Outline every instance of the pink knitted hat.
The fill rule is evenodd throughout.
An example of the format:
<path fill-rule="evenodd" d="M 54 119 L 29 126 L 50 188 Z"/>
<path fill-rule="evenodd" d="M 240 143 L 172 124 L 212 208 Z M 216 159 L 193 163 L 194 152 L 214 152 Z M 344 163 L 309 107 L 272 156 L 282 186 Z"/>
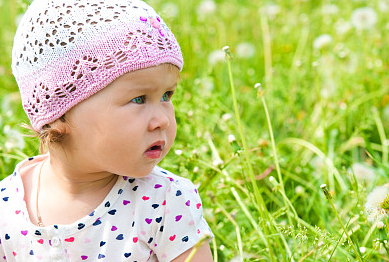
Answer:
<path fill-rule="evenodd" d="M 35 0 L 28 9 L 22 19 L 15 35 L 12 53 L 12 69 L 20 90 L 23 107 L 29 118 L 34 129 L 41 130 L 44 125 L 52 122 L 62 116 L 73 106 L 99 91 L 115 79 L 124 73 L 165 63 L 170 63 L 177 66 L 181 71 L 183 64 L 183 60 L 180 48 L 173 34 L 154 10 L 144 2 L 139 0 Z"/>

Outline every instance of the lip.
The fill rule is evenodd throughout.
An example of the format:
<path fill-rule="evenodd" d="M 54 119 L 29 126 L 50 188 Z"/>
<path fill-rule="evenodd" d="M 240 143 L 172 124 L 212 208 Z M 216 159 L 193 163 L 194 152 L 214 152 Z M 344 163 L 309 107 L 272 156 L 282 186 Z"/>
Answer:
<path fill-rule="evenodd" d="M 163 150 L 165 145 L 165 141 L 163 140 L 159 140 L 149 146 L 147 150 L 145 151 L 145 155 L 149 158 L 153 159 L 157 159 L 161 157 L 162 153 Z"/>

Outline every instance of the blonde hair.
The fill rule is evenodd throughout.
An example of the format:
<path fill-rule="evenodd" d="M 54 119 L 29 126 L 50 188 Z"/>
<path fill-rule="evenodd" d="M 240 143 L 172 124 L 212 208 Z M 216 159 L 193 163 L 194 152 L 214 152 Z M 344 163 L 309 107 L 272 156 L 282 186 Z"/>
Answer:
<path fill-rule="evenodd" d="M 26 128 L 32 131 L 31 137 L 38 137 L 40 141 L 40 144 L 39 149 L 40 153 L 45 153 L 48 151 L 49 147 L 53 146 L 55 144 L 60 144 L 64 142 L 66 138 L 66 126 L 62 124 L 58 125 L 59 124 L 52 125 L 54 124 L 47 124 L 43 126 L 41 131 L 38 131 L 34 129 L 31 125 L 27 124 L 22 124 L 22 127 Z M 63 123 L 67 123 L 66 122 L 65 114 L 58 119 Z"/>

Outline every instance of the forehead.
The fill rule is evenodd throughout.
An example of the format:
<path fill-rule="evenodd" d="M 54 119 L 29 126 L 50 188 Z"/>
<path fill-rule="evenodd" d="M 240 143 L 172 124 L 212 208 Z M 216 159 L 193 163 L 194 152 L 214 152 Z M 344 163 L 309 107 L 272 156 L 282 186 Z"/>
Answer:
<path fill-rule="evenodd" d="M 163 64 L 157 66 L 138 70 L 126 73 L 117 78 L 106 87 L 100 92 L 108 92 L 113 91 L 116 93 L 122 91 L 132 91 L 148 89 L 166 88 L 170 88 L 176 85 L 180 78 L 180 74 L 179 69 L 175 66 L 171 64 Z"/>

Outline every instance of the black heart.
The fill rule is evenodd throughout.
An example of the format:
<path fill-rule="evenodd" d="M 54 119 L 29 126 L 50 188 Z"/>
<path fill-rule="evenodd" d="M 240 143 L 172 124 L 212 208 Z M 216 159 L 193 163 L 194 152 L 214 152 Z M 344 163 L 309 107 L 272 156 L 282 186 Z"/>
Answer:
<path fill-rule="evenodd" d="M 111 210 L 108 212 L 110 215 L 115 215 L 115 214 L 117 210 L 115 209 Z"/>
<path fill-rule="evenodd" d="M 78 230 L 80 230 L 85 227 L 85 224 L 81 223 L 79 223 L 78 226 Z"/>

